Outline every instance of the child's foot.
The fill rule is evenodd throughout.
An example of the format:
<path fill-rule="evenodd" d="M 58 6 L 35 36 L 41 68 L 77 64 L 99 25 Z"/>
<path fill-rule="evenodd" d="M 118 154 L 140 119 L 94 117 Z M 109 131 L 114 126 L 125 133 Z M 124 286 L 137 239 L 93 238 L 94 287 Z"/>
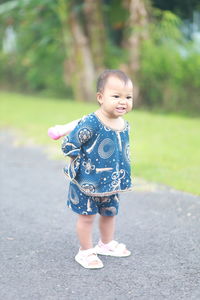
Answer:
<path fill-rule="evenodd" d="M 105 244 L 100 241 L 98 243 L 95 248 L 97 254 L 103 255 L 107 255 L 117 257 L 126 257 L 132 254 L 131 253 L 129 250 L 128 251 L 125 244 L 119 243 L 117 241 L 113 240 L 107 244 Z"/>
<path fill-rule="evenodd" d="M 98 257 L 94 248 L 90 248 L 92 249 L 84 250 L 79 250 L 78 254 L 75 256 L 75 260 L 82 266 L 85 268 L 92 269 L 96 269 L 104 267 L 102 262 Z"/>

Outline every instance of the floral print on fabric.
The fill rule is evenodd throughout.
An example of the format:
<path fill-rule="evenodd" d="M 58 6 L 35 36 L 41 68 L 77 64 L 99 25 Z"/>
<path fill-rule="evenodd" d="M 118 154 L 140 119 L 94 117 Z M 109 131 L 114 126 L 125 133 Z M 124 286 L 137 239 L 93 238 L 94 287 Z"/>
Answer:
<path fill-rule="evenodd" d="M 91 131 L 87 128 L 85 128 L 81 129 L 78 133 L 78 135 L 80 143 L 84 143 L 88 141 L 91 137 L 92 135 Z"/>
<path fill-rule="evenodd" d="M 91 171 L 95 169 L 95 165 L 92 165 L 91 163 L 91 159 L 88 159 L 87 163 L 85 160 L 82 164 L 85 168 L 85 172 L 86 174 L 90 174 Z"/>

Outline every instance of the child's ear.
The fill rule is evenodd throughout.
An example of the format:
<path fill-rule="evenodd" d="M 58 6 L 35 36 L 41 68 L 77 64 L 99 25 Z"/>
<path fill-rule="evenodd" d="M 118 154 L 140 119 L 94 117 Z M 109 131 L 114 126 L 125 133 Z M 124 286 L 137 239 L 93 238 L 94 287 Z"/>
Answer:
<path fill-rule="evenodd" d="M 101 105 L 103 101 L 102 99 L 102 95 L 99 91 L 96 95 L 97 100 L 99 103 Z"/>

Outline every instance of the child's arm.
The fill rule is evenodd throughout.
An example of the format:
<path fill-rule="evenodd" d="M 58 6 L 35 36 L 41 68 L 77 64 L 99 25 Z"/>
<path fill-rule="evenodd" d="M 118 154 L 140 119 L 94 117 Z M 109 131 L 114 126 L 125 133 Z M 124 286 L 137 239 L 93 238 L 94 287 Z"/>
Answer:
<path fill-rule="evenodd" d="M 64 125 L 57 125 L 49 128 L 48 131 L 48 136 L 55 140 L 59 139 L 61 137 L 69 134 L 76 126 L 80 120 L 81 119 L 76 119 L 78 120 L 75 120 L 71 122 Z"/>
<path fill-rule="evenodd" d="M 79 169 L 82 150 L 82 145 L 91 139 L 95 132 L 94 130 L 94 126 L 91 126 L 91 117 L 87 116 L 82 118 L 75 128 L 70 134 L 65 136 L 62 142 L 62 150 L 65 156 L 71 158 L 71 162 L 69 166 L 65 169 L 65 173 L 72 179 L 74 179 Z"/>

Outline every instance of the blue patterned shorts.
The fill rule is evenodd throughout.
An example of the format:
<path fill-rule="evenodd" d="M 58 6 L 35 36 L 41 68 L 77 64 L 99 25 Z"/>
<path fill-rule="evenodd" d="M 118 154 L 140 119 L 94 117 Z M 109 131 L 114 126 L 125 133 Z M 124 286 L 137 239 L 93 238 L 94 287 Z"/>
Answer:
<path fill-rule="evenodd" d="M 98 213 L 103 216 L 114 216 L 118 214 L 119 202 L 119 195 L 117 194 L 112 195 L 108 196 L 99 197 L 90 196 L 86 195 L 80 191 L 76 184 L 70 182 L 69 188 L 67 205 L 75 212 L 81 215 L 94 215 Z"/>

